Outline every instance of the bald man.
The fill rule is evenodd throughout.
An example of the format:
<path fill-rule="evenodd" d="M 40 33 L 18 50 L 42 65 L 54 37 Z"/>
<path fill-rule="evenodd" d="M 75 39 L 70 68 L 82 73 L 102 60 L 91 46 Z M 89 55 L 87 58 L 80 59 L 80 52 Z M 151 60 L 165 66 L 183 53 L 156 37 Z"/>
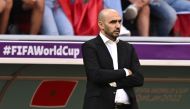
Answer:
<path fill-rule="evenodd" d="M 121 18 L 116 10 L 110 9 L 104 9 L 99 13 L 98 20 L 98 24 L 100 29 L 100 33 L 97 37 L 86 42 L 82 45 L 82 49 L 84 65 L 87 77 L 86 91 L 84 99 L 83 109 L 138 109 L 138 107 L 133 87 L 142 86 L 144 81 L 144 77 L 140 72 L 140 64 L 134 48 L 131 44 L 118 39 L 120 31 L 121 22 Z"/>

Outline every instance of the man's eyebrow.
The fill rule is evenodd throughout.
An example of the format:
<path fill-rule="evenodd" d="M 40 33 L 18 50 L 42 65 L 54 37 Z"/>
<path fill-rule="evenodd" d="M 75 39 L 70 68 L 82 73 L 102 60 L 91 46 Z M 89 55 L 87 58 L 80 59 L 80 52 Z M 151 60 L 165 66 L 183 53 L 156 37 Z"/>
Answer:
<path fill-rule="evenodd" d="M 121 22 L 121 19 L 117 20 L 111 20 L 110 23 L 119 22 Z"/>

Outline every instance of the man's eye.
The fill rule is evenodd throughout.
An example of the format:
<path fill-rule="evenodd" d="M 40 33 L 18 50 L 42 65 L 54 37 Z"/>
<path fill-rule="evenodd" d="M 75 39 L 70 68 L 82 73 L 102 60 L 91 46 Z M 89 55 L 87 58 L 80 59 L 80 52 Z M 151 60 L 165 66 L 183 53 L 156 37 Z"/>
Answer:
<path fill-rule="evenodd" d="M 112 21 L 109 23 L 116 23 L 118 21 Z"/>

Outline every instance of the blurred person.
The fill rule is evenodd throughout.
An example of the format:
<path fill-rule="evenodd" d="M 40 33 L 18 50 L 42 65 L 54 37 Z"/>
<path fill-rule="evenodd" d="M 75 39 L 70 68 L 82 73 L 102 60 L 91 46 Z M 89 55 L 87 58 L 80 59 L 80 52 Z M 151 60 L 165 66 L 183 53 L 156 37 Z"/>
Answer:
<path fill-rule="evenodd" d="M 6 4 L 5 0 L 0 0 L 0 14 L 4 9 Z"/>
<path fill-rule="evenodd" d="M 188 13 L 190 12 L 190 1 L 186 0 L 165 0 L 177 13 L 177 19 L 173 28 L 172 29 L 171 35 L 184 36 L 189 36 L 190 34 L 188 27 L 190 23 L 188 22 L 190 22 L 189 19 L 189 14 L 187 14 Z M 184 14 L 186 13 L 186 15 Z M 185 16 L 187 17 L 184 17 Z"/>
<path fill-rule="evenodd" d="M 138 16 L 138 12 L 140 12 L 143 8 L 148 6 L 149 8 L 148 4 L 149 6 L 150 0 L 126 0 L 128 5 L 130 6 L 126 6 L 128 7 L 124 10 L 125 19 L 126 17 L 127 20 L 134 19 Z"/>
<path fill-rule="evenodd" d="M 108 8 L 117 10 L 117 11 L 122 18 L 123 18 L 123 14 L 121 5 L 121 1 L 119 0 L 103 0 L 104 8 Z M 131 34 L 131 32 L 123 25 L 121 25 L 121 29 L 120 36 L 130 36 Z"/>
<path fill-rule="evenodd" d="M 87 36 L 91 36 L 96 35 L 99 31 L 97 23 L 97 19 L 96 19 L 100 10 L 103 8 L 102 1 L 104 0 L 58 0 L 58 1 L 64 12 L 67 17 L 71 23 L 74 29 L 74 33 L 77 37 L 77 35 Z"/>
<path fill-rule="evenodd" d="M 177 18 L 176 13 L 176 11 L 164 0 L 152 0 L 150 3 L 151 10 L 151 14 L 153 17 L 154 22 L 152 23 L 154 23 L 153 28 L 157 29 L 156 30 L 156 31 L 155 35 L 160 36 L 169 36 L 170 33 L 172 29 L 175 24 Z"/>
<path fill-rule="evenodd" d="M 83 109 L 138 109 L 138 106 L 134 90 L 133 88 L 139 86 L 143 86 L 144 78 L 140 71 L 140 65 L 138 57 L 133 46 L 128 43 L 118 39 L 120 31 L 121 21 L 121 17 L 117 11 L 113 9 L 103 9 L 98 16 L 98 23 L 100 30 L 99 34 L 97 37 L 90 40 L 82 44 L 82 50 L 84 65 L 87 77 L 87 83 L 85 95 L 84 100 Z"/>
<path fill-rule="evenodd" d="M 119 0 L 114 1 L 116 0 L 102 0 L 104 7 L 105 8 L 109 8 L 117 10 L 119 12 L 120 16 L 124 16 L 123 15 L 121 4 L 121 1 Z M 131 34 L 129 30 L 127 29 L 122 25 L 121 26 L 121 30 L 120 35 L 123 36 L 130 36 Z M 70 3 L 73 4 L 74 4 L 74 6 L 76 6 L 80 7 L 80 5 L 75 5 L 75 4 L 76 0 L 74 0 Z M 88 2 L 88 0 L 83 1 L 85 2 L 86 5 Z M 66 25 L 67 23 L 69 21 L 66 21 Z M 69 27 L 68 31 L 70 29 Z M 101 2 L 100 0 L 98 1 Z M 73 11 L 76 12 L 78 11 Z M 97 0 L 93 0 L 95 1 Z M 93 9 L 95 9 L 94 7 Z"/>
<path fill-rule="evenodd" d="M 176 12 L 189 11 L 190 13 L 190 2 L 187 0 L 165 0 L 171 7 L 175 9 Z"/>
<path fill-rule="evenodd" d="M 71 23 L 65 14 L 60 5 L 58 1 L 59 0 L 45 0 L 45 8 L 43 16 L 42 27 L 42 34 L 47 35 L 74 35 L 74 31 Z"/>
<path fill-rule="evenodd" d="M 11 14 L 10 20 L 14 25 L 15 21 L 16 23 L 15 16 L 21 15 L 22 17 L 24 14 L 28 14 L 29 12 L 30 11 L 31 11 L 30 16 L 31 14 L 30 19 L 30 27 L 29 34 L 39 34 L 41 27 L 42 20 L 44 9 L 44 0 L 13 0 L 13 8 Z M 21 19 L 16 19 L 19 20 L 23 20 Z"/>
<path fill-rule="evenodd" d="M 30 29 L 30 34 L 37 34 L 39 33 L 42 21 L 43 14 L 44 10 L 44 0 L 22 0 L 23 4 L 23 6 L 22 6 L 24 10 L 30 9 L 28 10 L 32 9 L 31 21 L 30 24 L 31 24 Z"/>
<path fill-rule="evenodd" d="M 7 29 L 9 18 L 12 6 L 12 0 L 0 0 L 0 34 L 5 34 Z"/>
<path fill-rule="evenodd" d="M 135 20 L 136 22 L 137 29 L 138 31 L 138 35 L 147 37 L 148 36 L 149 36 L 150 20 L 150 9 L 149 5 L 150 1 L 148 0 L 122 0 L 122 1 L 124 4 L 126 8 L 125 8 L 123 12 L 124 14 L 124 18 L 128 21 Z"/>
<path fill-rule="evenodd" d="M 190 2 L 186 0 L 152 0 L 150 3 L 151 10 L 151 14 L 156 18 L 156 23 L 157 31 L 156 31 L 158 36 L 169 36 L 171 31 L 174 26 L 177 19 L 177 12 L 188 11 L 190 11 Z"/>

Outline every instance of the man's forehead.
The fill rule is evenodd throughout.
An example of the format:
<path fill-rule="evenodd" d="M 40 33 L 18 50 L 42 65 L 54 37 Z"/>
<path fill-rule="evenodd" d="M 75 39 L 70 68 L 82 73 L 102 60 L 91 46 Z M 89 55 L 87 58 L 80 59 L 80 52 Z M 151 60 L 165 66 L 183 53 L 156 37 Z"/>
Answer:
<path fill-rule="evenodd" d="M 112 9 L 103 9 L 100 13 L 98 17 L 99 21 L 100 20 L 106 21 L 105 20 L 107 21 L 116 20 L 121 20 L 121 18 L 119 14 L 116 10 Z"/>
<path fill-rule="evenodd" d="M 107 16 L 106 19 L 109 21 L 116 20 L 117 21 L 121 20 L 121 17 L 119 15 L 113 16 L 115 15 L 109 15 L 111 16 Z"/>

